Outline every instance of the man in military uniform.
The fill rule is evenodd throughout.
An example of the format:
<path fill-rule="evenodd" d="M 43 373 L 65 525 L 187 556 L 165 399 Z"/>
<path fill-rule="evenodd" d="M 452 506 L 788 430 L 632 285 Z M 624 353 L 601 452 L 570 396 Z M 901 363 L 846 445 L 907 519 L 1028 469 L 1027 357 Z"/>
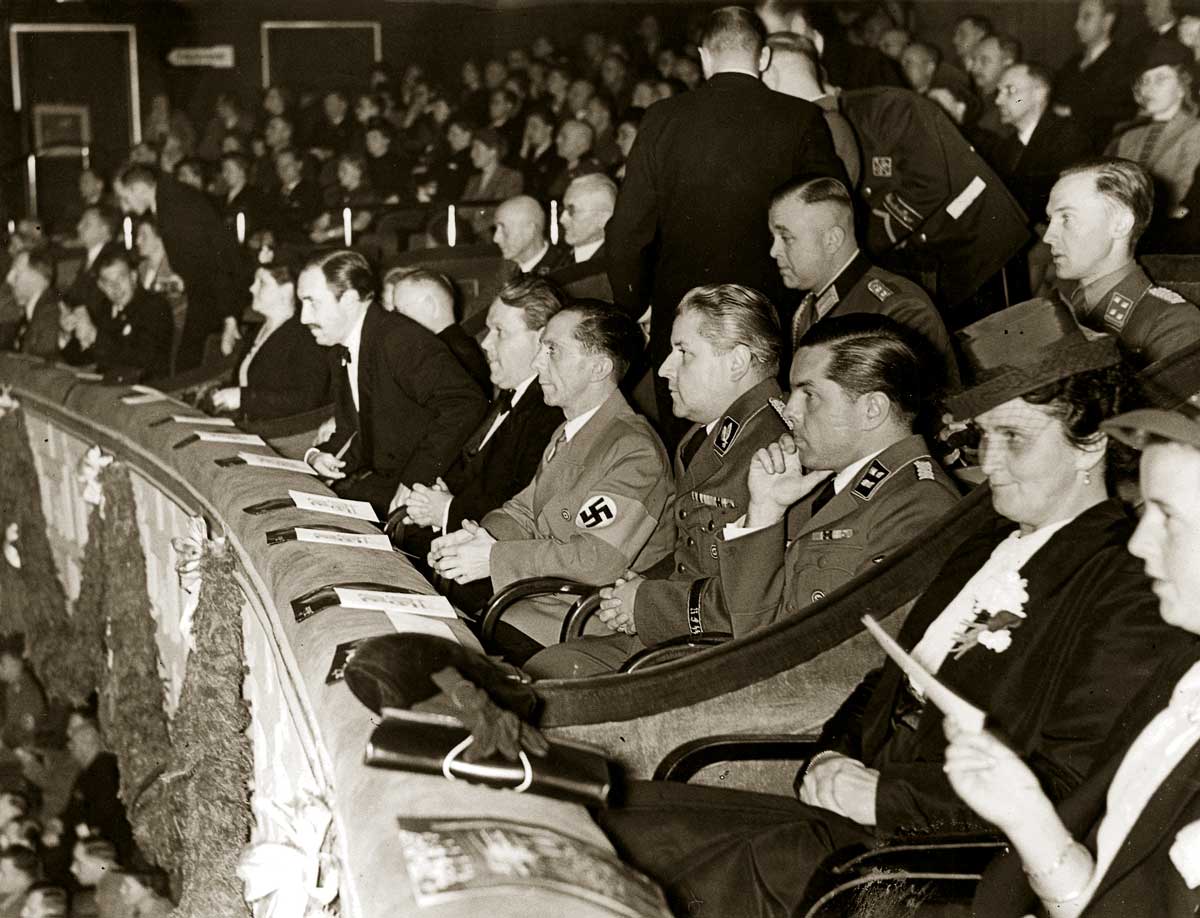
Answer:
<path fill-rule="evenodd" d="M 720 535 L 725 525 L 745 513 L 748 503 L 746 473 L 754 453 L 787 432 L 780 413 L 784 405 L 776 378 L 783 344 L 775 308 L 760 293 L 739 285 L 725 284 L 693 288 L 678 305 L 671 334 L 672 351 L 658 372 L 669 384 L 675 413 L 694 422 L 675 454 L 675 514 L 677 530 L 674 552 L 645 576 L 623 576 L 616 587 L 605 587 L 604 607 L 597 617 L 615 633 L 588 637 L 547 648 L 525 664 L 526 671 L 539 677 L 576 677 L 613 671 L 627 658 L 646 648 L 638 628 L 642 621 L 656 622 L 668 610 L 685 610 L 692 585 L 719 574 Z"/>
<path fill-rule="evenodd" d="M 1049 245 L 1059 284 L 1056 294 L 1066 300 L 1080 325 L 1093 332 L 1116 335 L 1127 360 L 1140 369 L 1200 339 L 1200 309 L 1169 289 L 1156 287 L 1134 260 L 1135 246 L 1151 219 L 1154 194 L 1152 178 L 1141 166 L 1122 158 L 1096 159 L 1064 171 L 1051 191 L 1044 242 Z"/>
<path fill-rule="evenodd" d="M 644 343 L 634 319 L 599 301 L 577 301 L 548 320 L 534 365 L 547 404 L 561 407 L 567 419 L 557 430 L 531 483 L 478 524 L 466 519 L 462 528 L 432 542 L 429 563 L 439 575 L 460 584 L 488 578 L 496 591 L 517 580 L 539 576 L 566 577 L 597 585 L 610 582 L 628 570 L 646 571 L 670 553 L 675 537 L 671 503 L 673 488 L 668 456 L 649 423 L 630 408 L 617 386 Z M 496 636 L 509 658 L 520 663 L 543 644 L 554 642 L 567 605 L 557 596 L 545 601 L 527 601 L 510 610 Z"/>
<path fill-rule="evenodd" d="M 863 247 L 872 258 L 881 259 L 894 253 L 908 265 L 923 258 L 936 262 L 938 276 L 937 297 L 943 307 L 959 306 L 992 277 L 1024 246 L 1030 235 L 1024 213 L 990 166 L 972 149 L 945 111 L 935 102 L 908 90 L 881 87 L 842 93 L 841 110 L 857 131 L 863 157 L 863 172 L 859 192 L 865 205 Z"/>
<path fill-rule="evenodd" d="M 941 356 L 947 385 L 958 386 L 958 371 L 950 339 L 941 316 L 927 294 L 915 283 L 871 264 L 859 248 L 855 233 L 853 205 L 846 187 L 834 179 L 822 178 L 791 182 L 774 195 L 768 218 L 773 239 L 771 251 L 786 287 L 808 291 L 791 321 L 793 346 L 820 320 L 852 313 L 874 313 L 887 315 L 918 334 Z"/>

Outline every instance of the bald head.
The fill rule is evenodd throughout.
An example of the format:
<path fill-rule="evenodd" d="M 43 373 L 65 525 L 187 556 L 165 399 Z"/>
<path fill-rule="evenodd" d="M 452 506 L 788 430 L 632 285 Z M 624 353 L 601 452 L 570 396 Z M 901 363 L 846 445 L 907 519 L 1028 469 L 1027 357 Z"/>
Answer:
<path fill-rule="evenodd" d="M 455 298 L 453 285 L 443 274 L 423 268 L 400 268 L 391 270 L 384 278 L 384 307 L 404 315 L 438 334 L 454 323 Z"/>
<path fill-rule="evenodd" d="M 546 220 L 545 214 L 539 202 L 530 196 L 522 195 L 505 200 L 497 209 L 495 216 L 495 229 L 493 239 L 499 247 L 504 258 L 521 265 L 536 257 L 545 246 Z"/>
<path fill-rule="evenodd" d="M 575 249 L 603 241 L 605 227 L 614 210 L 617 196 L 617 186 L 608 176 L 596 173 L 578 177 L 569 184 L 564 195 L 561 223 L 563 228 L 565 242 Z"/>

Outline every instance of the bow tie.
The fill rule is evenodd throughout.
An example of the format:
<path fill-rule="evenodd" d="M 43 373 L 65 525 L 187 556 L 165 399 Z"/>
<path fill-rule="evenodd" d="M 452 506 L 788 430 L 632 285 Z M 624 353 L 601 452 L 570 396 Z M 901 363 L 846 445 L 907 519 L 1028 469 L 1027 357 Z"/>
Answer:
<path fill-rule="evenodd" d="M 339 360 L 341 366 L 348 366 L 352 361 L 351 354 L 348 348 L 344 345 L 335 345 L 331 348 Z"/>

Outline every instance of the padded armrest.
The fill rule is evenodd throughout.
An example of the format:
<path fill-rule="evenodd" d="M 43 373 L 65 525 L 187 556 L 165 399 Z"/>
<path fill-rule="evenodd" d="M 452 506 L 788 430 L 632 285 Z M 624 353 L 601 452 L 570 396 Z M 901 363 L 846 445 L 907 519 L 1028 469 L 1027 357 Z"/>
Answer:
<path fill-rule="evenodd" d="M 894 871 L 928 873 L 981 873 L 992 859 L 1008 850 L 1008 843 L 1002 836 L 966 836 L 959 838 L 937 838 L 894 843 L 862 852 L 856 851 L 840 862 L 831 862 L 829 869 L 833 874 L 842 876 L 882 871 Z"/>
<path fill-rule="evenodd" d="M 480 621 L 480 633 L 486 646 L 492 641 L 496 624 L 511 605 L 520 600 L 540 595 L 565 595 L 586 596 L 597 590 L 595 586 L 564 578 L 550 577 L 540 577 L 516 581 L 494 594 L 485 606 Z"/>
<path fill-rule="evenodd" d="M 699 636 L 683 635 L 668 640 L 642 650 L 627 659 L 618 670 L 623 673 L 631 673 L 672 661 L 709 647 L 716 646 L 732 639 L 732 634 L 724 632 L 710 632 Z"/>
<path fill-rule="evenodd" d="M 709 765 L 726 761 L 782 761 L 807 759 L 816 752 L 816 735 L 761 734 L 725 734 L 698 739 L 682 744 L 664 757 L 653 775 L 653 779 L 686 782 L 699 771 Z"/>

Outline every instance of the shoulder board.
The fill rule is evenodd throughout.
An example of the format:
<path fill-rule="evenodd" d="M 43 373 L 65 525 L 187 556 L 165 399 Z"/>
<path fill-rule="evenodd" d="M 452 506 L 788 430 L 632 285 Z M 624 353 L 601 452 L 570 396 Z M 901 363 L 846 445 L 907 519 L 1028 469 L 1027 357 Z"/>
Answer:
<path fill-rule="evenodd" d="M 876 297 L 881 302 L 885 301 L 896 292 L 896 291 L 880 278 L 872 278 L 867 285 L 868 291 Z"/>
<path fill-rule="evenodd" d="M 1178 304 L 1187 302 L 1184 298 L 1174 291 L 1167 288 L 1155 286 L 1149 289 L 1148 294 L 1170 304 Z"/>
<path fill-rule="evenodd" d="M 921 458 L 914 461 L 914 467 L 917 479 L 918 481 L 926 480 L 931 481 L 936 479 L 932 462 L 927 458 Z"/>
<path fill-rule="evenodd" d="M 771 397 L 767 400 L 770 405 L 776 412 L 790 431 L 795 424 L 785 415 L 786 404 L 782 399 L 775 397 Z"/>
<path fill-rule="evenodd" d="M 731 416 L 725 415 L 718 429 L 713 448 L 718 455 L 723 456 L 727 453 L 735 440 L 741 428 L 741 424 Z"/>
<path fill-rule="evenodd" d="M 865 501 L 870 500 L 878 486 L 891 475 L 891 471 L 878 459 L 874 459 L 868 466 L 859 480 L 852 489 L 853 495 Z"/>

